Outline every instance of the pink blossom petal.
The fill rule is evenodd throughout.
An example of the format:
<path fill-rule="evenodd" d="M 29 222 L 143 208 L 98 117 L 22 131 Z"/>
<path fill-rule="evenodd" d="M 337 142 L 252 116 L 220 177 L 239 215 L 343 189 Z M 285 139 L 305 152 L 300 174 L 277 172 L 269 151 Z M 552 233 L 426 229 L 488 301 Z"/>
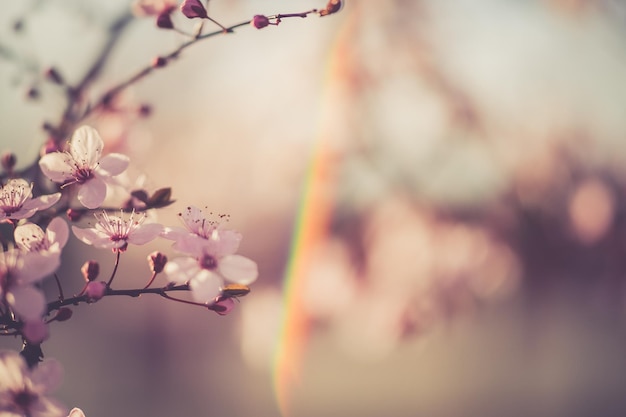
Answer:
<path fill-rule="evenodd" d="M 61 193 L 52 193 L 54 194 L 45 195 L 29 200 L 24 203 L 23 208 L 28 209 L 44 210 L 50 207 L 58 202 L 61 197 Z"/>
<path fill-rule="evenodd" d="M 256 263 L 248 258 L 240 255 L 229 255 L 219 260 L 219 270 L 224 277 L 230 281 L 238 284 L 249 285 L 257 279 L 258 275 L 258 268 Z"/>
<path fill-rule="evenodd" d="M 176 258 L 170 261 L 165 265 L 164 270 L 170 281 L 180 285 L 188 282 L 192 279 L 199 273 L 201 269 L 196 259 L 189 257 L 179 257 L 181 258 Z"/>
<path fill-rule="evenodd" d="M 54 359 L 47 359 L 32 370 L 31 379 L 35 388 L 38 391 L 42 393 L 49 393 L 59 388 L 61 384 L 63 375 L 63 369 L 61 363 Z"/>
<path fill-rule="evenodd" d="M 60 250 L 66 245 L 69 235 L 69 229 L 67 224 L 65 220 L 60 217 L 55 217 L 49 224 L 46 230 L 47 240 L 52 244 L 57 243 Z"/>
<path fill-rule="evenodd" d="M 19 284 L 31 284 L 37 282 L 56 271 L 60 265 L 60 253 L 48 253 L 46 254 L 34 252 L 28 252 L 23 255 L 24 264 L 19 273 Z"/>
<path fill-rule="evenodd" d="M 69 144 L 70 146 L 70 153 L 76 161 L 80 161 L 92 168 L 94 168 L 100 158 L 104 144 L 98 132 L 93 128 L 89 126 L 81 126 L 75 131 Z"/>
<path fill-rule="evenodd" d="M 218 275 L 211 271 L 203 269 L 188 283 L 192 291 L 192 296 L 195 301 L 202 303 L 208 303 L 213 301 L 221 293 L 222 280 Z"/>
<path fill-rule="evenodd" d="M 93 209 L 98 207 L 103 203 L 106 196 L 106 184 L 102 179 L 95 177 L 83 184 L 80 188 L 78 192 L 78 199 L 82 205 L 90 209 Z"/>
<path fill-rule="evenodd" d="M 24 386 L 24 376 L 27 372 L 27 366 L 22 356 L 15 352 L 11 351 L 7 351 L 0 353 L 0 375 L 3 375 L 0 379 L 0 392 L 4 393 L 12 389 L 17 386 Z"/>
<path fill-rule="evenodd" d="M 45 235 L 43 231 L 40 227 L 35 224 L 31 223 L 25 223 L 15 228 L 14 235 L 14 239 L 17 246 L 19 249 L 26 251 L 36 250 L 39 244 L 45 239 Z"/>
<path fill-rule="evenodd" d="M 38 396 L 35 402 L 29 406 L 30 415 L 40 417 L 60 417 L 65 416 L 67 412 L 67 408 L 63 406 L 60 402 L 55 399 L 49 398 L 42 396 Z"/>
<path fill-rule="evenodd" d="M 44 210 L 50 207 L 56 203 L 61 197 L 61 193 L 54 193 L 54 194 L 42 196 L 34 199 L 30 199 L 25 202 L 19 210 L 11 214 L 9 217 L 16 220 L 29 218 L 35 213 L 40 210 Z"/>
<path fill-rule="evenodd" d="M 21 333 L 27 341 L 33 344 L 37 344 L 42 342 L 46 340 L 49 336 L 49 332 L 47 324 L 43 320 L 39 319 L 41 320 L 27 321 L 25 322 L 21 330 Z"/>
<path fill-rule="evenodd" d="M 215 241 L 212 254 L 219 258 L 227 255 L 234 254 L 238 249 L 242 238 L 241 234 L 232 230 L 219 230 L 217 234 L 217 239 L 210 239 Z"/>
<path fill-rule="evenodd" d="M 199 256 L 202 254 L 207 244 L 207 240 L 200 237 L 196 235 L 188 233 L 177 240 L 173 245 L 174 249 L 180 252 L 192 255 Z"/>
<path fill-rule="evenodd" d="M 31 286 L 20 286 L 11 289 L 11 291 L 6 294 L 6 299 L 13 310 L 23 319 L 28 321 L 41 319 L 45 310 L 45 299 L 42 293 L 38 290 Z"/>
<path fill-rule="evenodd" d="M 162 237 L 169 240 L 178 240 L 181 238 L 190 234 L 190 232 L 185 229 L 178 227 L 166 227 L 161 234 L 161 238 Z"/>
<path fill-rule="evenodd" d="M 100 243 L 104 240 L 108 240 L 108 237 L 102 232 L 92 228 L 80 228 L 72 225 L 72 230 L 75 236 L 80 240 L 86 244 L 91 245 L 95 245 L 96 243 Z"/>
<path fill-rule="evenodd" d="M 74 169 L 72 157 L 66 153 L 60 152 L 54 152 L 42 156 L 39 161 L 39 165 L 44 175 L 54 182 L 58 183 L 62 183 L 72 178 L 72 174 Z"/>
<path fill-rule="evenodd" d="M 163 230 L 163 225 L 155 223 L 151 223 L 149 224 L 144 224 L 139 227 L 133 231 L 133 233 L 129 235 L 128 239 L 128 243 L 130 243 L 138 245 L 142 245 L 149 242 L 153 240 L 159 236 Z"/>
<path fill-rule="evenodd" d="M 116 153 L 111 153 L 101 158 L 98 165 L 97 172 L 102 175 L 109 176 L 114 176 L 118 175 L 122 173 L 128 168 L 130 160 L 128 156 L 122 154 Z"/>

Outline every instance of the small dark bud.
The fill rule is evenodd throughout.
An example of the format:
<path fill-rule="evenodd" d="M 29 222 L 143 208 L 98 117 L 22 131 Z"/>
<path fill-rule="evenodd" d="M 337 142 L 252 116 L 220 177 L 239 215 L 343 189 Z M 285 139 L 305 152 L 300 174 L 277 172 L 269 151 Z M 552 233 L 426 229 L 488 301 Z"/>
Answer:
<path fill-rule="evenodd" d="M 181 12 L 189 19 L 196 18 L 206 19 L 208 16 L 206 9 L 202 3 L 198 0 L 184 0 L 180 7 Z"/>
<path fill-rule="evenodd" d="M 324 16 L 336 13 L 337 12 L 342 8 L 343 4 L 342 5 L 342 0 L 329 0 L 324 10 L 323 8 L 319 13 L 320 16 Z"/>
<path fill-rule="evenodd" d="M 172 203 L 171 196 L 171 187 L 165 187 L 155 191 L 146 203 L 150 207 L 155 208 L 159 208 L 164 207 Z"/>
<path fill-rule="evenodd" d="M 69 208 L 66 212 L 66 214 L 68 218 L 71 222 L 75 222 L 80 220 L 83 216 L 85 212 L 81 210 L 77 210 Z"/>
<path fill-rule="evenodd" d="M 71 309 L 65 307 L 61 307 L 58 311 L 55 317 L 55 320 L 61 322 L 69 320 L 72 317 L 73 313 Z"/>
<path fill-rule="evenodd" d="M 59 85 L 63 85 L 65 84 L 63 79 L 60 74 L 54 67 L 49 67 L 45 72 L 45 78 L 52 82 Z"/>
<path fill-rule="evenodd" d="M 6 172 L 12 172 L 14 167 L 15 167 L 17 160 L 17 158 L 15 154 L 9 151 L 5 151 L 0 158 L 0 162 L 3 168 Z"/>
<path fill-rule="evenodd" d="M 151 106 L 147 104 L 144 104 L 140 106 L 138 112 L 140 117 L 145 117 L 143 118 L 149 117 L 152 113 L 152 108 Z"/>
<path fill-rule="evenodd" d="M 154 273 L 158 273 L 162 272 L 164 267 L 168 261 L 166 256 L 160 252 L 157 251 L 152 253 L 147 257 L 150 270 Z"/>
<path fill-rule="evenodd" d="M 266 16 L 262 15 L 255 15 L 251 21 L 251 25 L 257 29 L 261 29 L 268 26 L 270 23 L 269 19 Z"/>
<path fill-rule="evenodd" d="M 167 11 L 162 13 L 157 16 L 156 24 L 158 28 L 165 29 L 173 29 L 174 25 L 171 19 L 170 12 L 171 11 Z"/>
<path fill-rule="evenodd" d="M 159 56 L 160 57 L 155 57 L 152 62 L 152 67 L 155 68 L 159 68 L 164 67 L 167 63 L 167 59 Z"/>
<path fill-rule="evenodd" d="M 26 97 L 33 100 L 37 99 L 40 97 L 40 93 L 38 89 L 37 88 L 33 86 L 28 89 L 26 93 Z"/>
<path fill-rule="evenodd" d="M 86 262 L 85 263 L 81 268 L 81 271 L 86 281 L 89 282 L 93 281 L 98 277 L 99 273 L 99 266 L 98 262 L 91 260 Z"/>

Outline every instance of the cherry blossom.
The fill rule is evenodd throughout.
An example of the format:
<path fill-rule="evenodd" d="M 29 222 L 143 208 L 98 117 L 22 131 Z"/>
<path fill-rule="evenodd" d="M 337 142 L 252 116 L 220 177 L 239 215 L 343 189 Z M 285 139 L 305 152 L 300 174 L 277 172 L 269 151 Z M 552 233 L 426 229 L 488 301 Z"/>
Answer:
<path fill-rule="evenodd" d="M 114 182 L 113 178 L 125 171 L 129 163 L 128 156 L 116 153 L 112 153 L 102 157 L 103 141 L 96 130 L 88 126 L 82 126 L 75 131 L 68 145 L 69 149 L 67 152 L 53 152 L 45 155 L 39 160 L 39 165 L 43 173 L 50 179 L 65 186 L 75 184 L 79 185 L 78 199 L 81 204 L 90 209 L 97 208 L 103 203 L 106 196 L 107 189 L 106 184 Z"/>
<path fill-rule="evenodd" d="M 62 218 L 58 217 L 50 221 L 45 233 L 38 225 L 31 223 L 27 223 L 17 226 L 14 232 L 14 237 L 17 247 L 26 252 L 39 252 L 45 254 L 55 254 L 60 252 L 67 242 L 69 235 L 69 229 L 66 222 Z"/>
<path fill-rule="evenodd" d="M 204 246 L 213 246 L 210 251 L 216 256 L 222 256 L 226 254 L 231 254 L 237 251 L 242 238 L 241 234 L 231 230 L 222 228 L 223 220 L 227 219 L 227 215 L 219 215 L 217 220 L 210 220 L 205 217 L 201 209 L 193 206 L 188 206 L 184 212 L 177 213 L 186 228 L 174 227 L 165 228 L 162 237 L 175 241 L 174 248 L 182 252 L 189 253 L 197 253 L 197 248 L 188 246 L 198 238 L 197 245 Z"/>
<path fill-rule="evenodd" d="M 56 203 L 60 199 L 61 194 L 57 193 L 41 196 L 36 198 L 32 198 L 32 185 L 23 179 L 10 179 L 5 186 L 0 188 L 0 220 L 5 219 L 19 220 L 31 217 L 38 211 L 47 209 Z"/>
<path fill-rule="evenodd" d="M 45 299 L 42 293 L 32 285 L 40 281 L 45 277 L 54 272 L 60 266 L 60 253 L 54 254 L 44 254 L 36 252 L 23 252 L 14 248 L 10 248 L 4 252 L 0 252 L 0 301 L 9 307 L 23 319 L 27 321 L 39 320 L 45 311 Z"/>
<path fill-rule="evenodd" d="M 145 213 L 141 214 L 139 218 L 135 219 L 135 211 L 131 212 L 129 218 L 125 219 L 120 216 L 110 216 L 105 210 L 100 214 L 95 214 L 96 219 L 98 220 L 94 228 L 87 228 L 85 229 L 72 226 L 72 230 L 77 238 L 87 244 L 102 248 L 114 249 L 122 251 L 125 250 L 128 244 L 143 245 L 153 240 L 163 232 L 163 226 L 157 223 L 144 223 L 146 217 Z"/>
<path fill-rule="evenodd" d="M 198 302 L 205 303 L 214 302 L 220 294 L 224 284 L 224 279 L 234 283 L 247 285 L 255 281 L 258 275 L 257 263 L 243 256 L 234 254 L 238 245 L 233 244 L 231 231 L 220 231 L 214 230 L 209 239 L 202 239 L 195 235 L 183 237 L 177 242 L 179 249 L 184 252 L 192 254 L 192 256 L 180 257 L 169 261 L 165 266 L 164 271 L 173 283 L 180 284 L 188 283 L 194 299 Z M 226 238 L 222 239 L 223 234 Z"/>
<path fill-rule="evenodd" d="M 68 411 L 56 400 L 46 397 L 49 393 L 55 390 L 61 382 L 62 368 L 56 360 L 46 360 L 30 371 L 25 361 L 17 352 L 1 352 L 0 357 L 0 411 L 0 416 L 13 417 L 27 416 L 32 417 L 64 417 Z"/>

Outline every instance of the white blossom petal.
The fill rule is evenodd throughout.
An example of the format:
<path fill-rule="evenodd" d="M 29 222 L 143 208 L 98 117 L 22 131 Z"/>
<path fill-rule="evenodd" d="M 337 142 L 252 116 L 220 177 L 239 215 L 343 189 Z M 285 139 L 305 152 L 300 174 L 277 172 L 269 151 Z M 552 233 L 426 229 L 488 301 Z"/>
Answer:
<path fill-rule="evenodd" d="M 29 285 L 13 287 L 6 295 L 6 299 L 13 310 L 23 319 L 27 321 L 41 319 L 45 310 L 45 299 L 43 295 L 40 291 Z"/>
<path fill-rule="evenodd" d="M 74 169 L 73 160 L 69 154 L 61 152 L 54 152 L 42 156 L 39 161 L 39 165 L 44 175 L 54 182 L 59 183 L 63 183 L 73 177 L 72 173 Z"/>
<path fill-rule="evenodd" d="M 130 160 L 128 156 L 122 154 L 116 153 L 112 153 L 105 156 L 100 159 L 99 164 L 96 170 L 98 174 L 106 176 L 114 176 L 118 175 L 122 173 L 128 168 Z"/>
<path fill-rule="evenodd" d="M 61 364 L 56 359 L 47 359 L 32 370 L 31 378 L 34 385 L 38 392 L 45 393 L 51 392 L 59 388 L 62 380 L 63 372 Z"/>
<path fill-rule="evenodd" d="M 37 282 L 56 271 L 60 265 L 60 253 L 46 253 L 28 252 L 23 255 L 24 263 L 20 271 L 18 280 L 21 285 L 26 284 L 31 284 Z"/>
<path fill-rule="evenodd" d="M 130 243 L 138 245 L 142 245 L 149 242 L 153 240 L 159 236 L 163 230 L 163 225 L 155 223 L 151 223 L 149 224 L 144 224 L 140 226 L 131 233 L 128 237 L 128 243 Z"/>
<path fill-rule="evenodd" d="M 178 284 L 183 284 L 188 282 L 200 273 L 201 269 L 197 260 L 191 257 L 180 257 L 167 262 L 164 268 L 165 273 L 171 282 Z"/>
<path fill-rule="evenodd" d="M 213 301 L 219 296 L 223 282 L 219 275 L 211 271 L 203 269 L 188 283 L 192 292 L 192 296 L 195 301 L 202 303 L 208 303 Z"/>
<path fill-rule="evenodd" d="M 32 223 L 25 223 L 15 228 L 14 235 L 14 239 L 17 247 L 25 251 L 39 250 L 38 249 L 45 238 L 45 234 L 41 228 L 37 225 Z"/>
<path fill-rule="evenodd" d="M 94 169 L 100 158 L 104 144 L 98 132 L 93 128 L 89 126 L 81 126 L 75 131 L 69 144 L 70 146 L 70 153 L 75 160 Z"/>
<path fill-rule="evenodd" d="M 84 243 L 89 245 L 93 245 L 97 242 L 99 242 L 104 239 L 108 239 L 107 235 L 103 233 L 103 232 L 93 228 L 80 228 L 72 225 L 72 230 L 75 236 Z"/>
<path fill-rule="evenodd" d="M 58 249 L 62 249 L 66 244 L 69 237 L 69 228 L 65 220 L 60 217 L 55 217 L 49 224 L 46 230 L 46 235 L 48 240 L 51 245 L 58 244 Z"/>
<path fill-rule="evenodd" d="M 249 285 L 257 279 L 258 275 L 258 268 L 256 263 L 248 258 L 240 255 L 229 255 L 219 260 L 219 271 L 224 277 L 230 281 L 238 284 Z"/>
<path fill-rule="evenodd" d="M 78 193 L 78 201 L 84 206 L 90 209 L 98 208 L 104 201 L 106 196 L 106 185 L 104 181 L 98 177 L 94 177 L 81 186 Z"/>

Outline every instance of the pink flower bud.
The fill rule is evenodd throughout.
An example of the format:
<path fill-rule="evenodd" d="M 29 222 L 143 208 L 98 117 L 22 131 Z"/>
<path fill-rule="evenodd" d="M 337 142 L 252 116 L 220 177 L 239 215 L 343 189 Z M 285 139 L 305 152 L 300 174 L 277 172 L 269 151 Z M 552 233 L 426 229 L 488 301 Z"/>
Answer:
<path fill-rule="evenodd" d="M 99 265 L 97 261 L 90 260 L 90 261 L 85 262 L 81 269 L 83 276 L 87 282 L 89 282 L 93 281 L 98 277 L 99 273 Z"/>
<path fill-rule="evenodd" d="M 170 12 L 171 11 L 167 11 L 162 13 L 157 16 L 156 23 L 157 27 L 161 28 L 162 29 L 173 29 L 174 25 L 171 19 Z"/>
<path fill-rule="evenodd" d="M 38 344 L 46 340 L 49 336 L 48 326 L 41 320 L 31 321 L 25 322 L 21 330 L 22 335 L 29 343 L 34 344 Z"/>
<path fill-rule="evenodd" d="M 157 251 L 148 255 L 148 261 L 150 269 L 154 273 L 158 273 L 162 272 L 164 267 L 167 262 L 167 257 L 163 254 Z"/>
<path fill-rule="evenodd" d="M 56 84 L 60 85 L 64 85 L 64 81 L 59 72 L 53 67 L 49 67 L 45 72 L 45 77 L 50 81 Z"/>
<path fill-rule="evenodd" d="M 84 292 L 89 302 L 95 302 L 101 299 L 105 295 L 107 287 L 106 282 L 102 281 L 92 281 L 87 284 Z"/>
<path fill-rule="evenodd" d="M 180 7 L 181 12 L 188 18 L 192 19 L 193 18 L 200 18 L 204 19 L 209 17 L 208 16 L 206 9 L 202 3 L 198 0 L 184 0 Z"/>
<path fill-rule="evenodd" d="M 227 315 L 234 308 L 235 304 L 234 300 L 229 297 L 226 298 L 222 297 L 218 297 L 216 301 L 212 304 L 208 306 L 208 309 L 214 311 L 220 315 Z"/>
<path fill-rule="evenodd" d="M 266 16 L 262 15 L 255 15 L 251 21 L 251 25 L 257 29 L 260 29 L 265 27 L 269 25 L 270 23 L 269 19 Z"/>
<path fill-rule="evenodd" d="M 155 57 L 152 62 L 152 67 L 155 68 L 159 68 L 164 67 L 167 63 L 167 59 L 159 56 L 160 57 Z"/>
<path fill-rule="evenodd" d="M 10 172 L 12 172 L 15 165 L 17 161 L 17 158 L 15 154 L 9 151 L 3 153 L 0 159 L 1 164 L 5 171 Z"/>
<path fill-rule="evenodd" d="M 66 214 L 68 218 L 71 222 L 75 222 L 80 220 L 83 216 L 85 212 L 81 210 L 77 210 L 69 208 L 66 212 Z"/>
<path fill-rule="evenodd" d="M 58 310 L 56 315 L 54 318 L 54 320 L 61 322 L 69 320 L 72 317 L 73 313 L 71 309 L 64 307 L 63 307 Z"/>

